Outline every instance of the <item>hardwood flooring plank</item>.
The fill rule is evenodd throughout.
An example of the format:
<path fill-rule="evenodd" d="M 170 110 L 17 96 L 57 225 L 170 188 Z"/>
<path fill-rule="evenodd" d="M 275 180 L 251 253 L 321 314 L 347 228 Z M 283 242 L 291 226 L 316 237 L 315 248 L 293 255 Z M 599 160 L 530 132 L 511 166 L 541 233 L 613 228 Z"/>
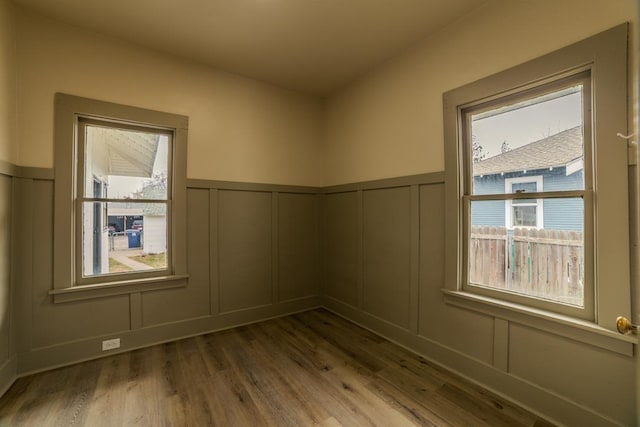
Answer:
<path fill-rule="evenodd" d="M 343 427 L 343 425 L 338 422 L 335 418 L 331 417 L 325 420 L 324 420 L 320 423 L 315 424 L 314 426 L 319 427 Z"/>
<path fill-rule="evenodd" d="M 441 387 L 444 383 L 427 372 L 422 372 L 418 374 L 412 372 L 395 365 L 389 365 L 388 367 L 378 372 L 376 376 L 379 378 L 386 380 L 404 392 L 414 395 L 426 394 L 428 392 L 436 390 Z"/>
<path fill-rule="evenodd" d="M 256 360 L 252 358 L 253 354 L 246 347 L 247 343 L 236 337 L 236 345 L 226 347 L 224 350 L 230 363 L 233 374 L 237 377 L 253 400 L 259 411 L 258 414 L 265 418 L 266 424 L 287 426 L 302 425 L 295 417 L 295 415 L 287 411 L 287 404 L 286 400 L 282 399 L 278 389 L 273 384 L 272 380 L 265 373 L 262 367 L 259 366 Z"/>
<path fill-rule="evenodd" d="M 146 349 L 137 350 L 132 352 L 129 362 L 129 371 L 127 381 L 126 400 L 124 413 L 125 425 L 156 426 L 166 425 L 165 419 L 162 415 L 164 409 L 158 399 L 149 399 L 148 396 L 157 396 L 159 393 L 158 382 L 154 373 L 153 359 L 151 349 Z"/>
<path fill-rule="evenodd" d="M 423 426 L 450 427 L 454 425 L 447 422 L 447 421 L 423 406 L 411 396 L 401 392 L 397 388 L 385 381 L 381 380 L 373 380 L 368 384 L 368 388 L 374 393 L 378 395 L 386 403 L 402 413 L 408 418 L 412 420 L 417 424 Z"/>
<path fill-rule="evenodd" d="M 437 365 L 410 351 L 386 340 L 378 346 L 379 354 L 392 365 L 398 366 L 415 375 L 428 377 L 432 381 L 442 384 L 451 381 L 452 378 L 459 378 L 457 375 L 445 370 Z"/>
<path fill-rule="evenodd" d="M 376 372 L 384 368 L 385 364 L 376 356 L 366 351 L 351 338 L 340 333 L 340 330 L 334 329 L 328 321 L 320 316 L 314 315 L 314 312 L 305 312 L 298 315 L 301 320 L 315 333 L 325 340 L 328 344 L 343 352 L 349 358 L 355 361 L 371 371 Z"/>
<path fill-rule="evenodd" d="M 124 425 L 124 409 L 127 392 L 127 385 L 130 367 L 128 363 L 133 353 L 124 353 L 109 358 L 104 361 L 104 369 L 100 372 L 93 397 L 86 420 L 88 425 L 103 426 L 116 425 L 120 424 Z"/>
<path fill-rule="evenodd" d="M 486 427 L 491 426 L 473 414 L 458 406 L 434 391 L 432 391 L 419 400 L 422 405 L 448 422 L 457 427 Z"/>
<path fill-rule="evenodd" d="M 263 415 L 251 396 L 238 377 L 230 370 L 225 370 L 219 372 L 213 376 L 213 399 L 218 405 L 222 407 L 222 411 L 216 413 L 220 420 L 220 425 L 236 425 L 240 426 L 265 425 L 275 425 L 275 421 Z"/>
<path fill-rule="evenodd" d="M 543 419 L 537 418 L 534 422 L 533 427 L 554 427 L 555 425 Z"/>
<path fill-rule="evenodd" d="M 317 356 L 323 361 L 314 365 L 311 361 L 301 362 L 296 358 L 305 358 L 300 354 L 294 356 L 288 355 L 278 349 L 285 348 L 292 348 L 288 345 L 282 345 L 279 338 L 274 335 L 268 335 L 271 339 L 263 343 L 267 346 L 271 346 L 269 354 L 274 358 L 275 363 L 286 368 L 290 373 L 287 378 L 298 384 L 298 388 L 306 389 L 320 407 L 332 415 L 335 420 L 339 419 L 346 425 L 371 425 L 371 421 L 358 407 L 340 396 L 341 386 L 336 387 L 328 381 L 322 374 L 332 369 L 325 361 L 327 357 L 320 348 Z M 269 329 L 269 325 L 265 325 L 263 329 Z M 297 346 L 291 342 L 291 346 Z"/>
<path fill-rule="evenodd" d="M 292 363 L 282 369 L 282 366 L 274 362 L 271 352 L 265 350 L 258 345 L 252 344 L 244 348 L 251 359 L 242 360 L 240 366 L 248 372 L 247 378 L 250 378 L 254 390 L 261 395 L 263 401 L 269 406 L 269 410 L 279 415 L 286 425 L 310 425 L 326 417 L 326 413 L 319 411 L 312 395 L 308 394 L 305 389 L 298 384 L 292 378 L 289 371 L 297 365 Z"/>
<path fill-rule="evenodd" d="M 469 394 L 474 399 L 488 406 L 499 410 L 506 415 L 526 426 L 533 426 L 539 418 L 537 416 L 506 400 L 498 396 L 493 393 L 457 376 L 453 376 L 448 382 Z M 542 424 L 551 426 L 552 424 Z"/>
<path fill-rule="evenodd" d="M 229 368 L 228 364 L 223 354 L 221 341 L 218 334 L 207 334 L 207 335 L 195 337 L 199 350 L 202 355 L 208 371 L 209 375 Z"/>
<path fill-rule="evenodd" d="M 488 424 L 495 427 L 502 426 L 523 426 L 526 425 L 506 415 L 496 408 L 485 404 L 481 401 L 475 399 L 470 395 L 454 385 L 450 384 L 445 384 L 437 390 L 437 393 L 454 403 L 459 407 L 464 409 L 478 417 Z"/>
<path fill-rule="evenodd" d="M 339 390 L 341 397 L 351 402 L 352 406 L 357 409 L 358 413 L 365 417 L 370 425 L 377 426 L 413 426 L 417 425 L 399 411 L 393 407 L 385 404 L 383 400 L 377 395 L 369 390 L 363 382 L 361 377 L 346 368 L 337 367 L 323 374 L 336 389 Z M 346 420 L 337 419 L 345 424 L 350 425 Z"/>
<path fill-rule="evenodd" d="M 329 416 L 318 398 L 321 393 L 317 393 L 316 385 L 319 378 L 314 372 L 319 371 L 309 358 L 310 354 L 299 350 L 295 344 L 286 338 L 286 333 L 273 322 L 267 322 L 254 328 L 254 332 L 258 339 L 252 343 L 257 355 L 262 355 L 262 361 L 277 379 L 279 384 L 295 396 L 294 401 L 298 403 L 298 410 L 305 412 L 310 419 L 317 423 Z"/>

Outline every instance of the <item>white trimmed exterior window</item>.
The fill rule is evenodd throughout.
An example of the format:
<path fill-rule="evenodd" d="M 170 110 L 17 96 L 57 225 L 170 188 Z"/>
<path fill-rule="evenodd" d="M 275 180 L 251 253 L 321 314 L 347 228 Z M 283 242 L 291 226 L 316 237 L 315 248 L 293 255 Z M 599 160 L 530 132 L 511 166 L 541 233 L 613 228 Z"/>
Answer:
<path fill-rule="evenodd" d="M 508 228 L 512 229 L 515 227 L 530 227 L 540 229 L 544 227 L 544 220 L 543 199 L 525 199 L 521 200 L 507 200 L 505 203 L 505 222 Z M 534 176 L 529 177 L 509 178 L 505 179 L 505 193 L 543 192 L 543 176 Z"/>

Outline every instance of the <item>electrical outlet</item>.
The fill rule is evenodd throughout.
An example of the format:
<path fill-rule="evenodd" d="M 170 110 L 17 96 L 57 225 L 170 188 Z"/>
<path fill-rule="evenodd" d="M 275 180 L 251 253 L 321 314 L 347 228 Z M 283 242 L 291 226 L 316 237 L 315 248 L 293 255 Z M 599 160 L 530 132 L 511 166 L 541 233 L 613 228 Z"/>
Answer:
<path fill-rule="evenodd" d="M 120 346 L 120 338 L 115 338 L 117 339 L 112 339 L 103 341 L 102 344 L 102 351 L 110 350 L 119 348 Z"/>

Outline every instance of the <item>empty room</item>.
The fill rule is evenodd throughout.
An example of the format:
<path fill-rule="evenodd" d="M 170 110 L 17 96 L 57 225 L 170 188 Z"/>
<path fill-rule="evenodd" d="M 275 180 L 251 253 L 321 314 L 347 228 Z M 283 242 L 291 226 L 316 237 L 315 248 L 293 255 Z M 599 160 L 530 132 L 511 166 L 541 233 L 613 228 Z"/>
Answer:
<path fill-rule="evenodd" d="M 640 299 L 638 176 L 639 69 L 638 4 L 635 0 L 181 0 L 0 0 L 0 426 L 408 426 L 638 426 L 638 332 Z"/>

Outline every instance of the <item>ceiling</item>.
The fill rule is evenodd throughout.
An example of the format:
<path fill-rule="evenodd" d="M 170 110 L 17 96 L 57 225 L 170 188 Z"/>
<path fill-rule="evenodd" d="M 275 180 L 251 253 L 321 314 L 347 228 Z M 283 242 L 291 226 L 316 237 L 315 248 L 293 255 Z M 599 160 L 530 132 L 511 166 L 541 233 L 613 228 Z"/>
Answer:
<path fill-rule="evenodd" d="M 314 95 L 327 95 L 345 85 L 365 72 L 483 4 L 488 0 L 108 0 L 13 0 L 16 4 L 54 18 L 162 51 L 199 61 L 217 68 Z"/>

